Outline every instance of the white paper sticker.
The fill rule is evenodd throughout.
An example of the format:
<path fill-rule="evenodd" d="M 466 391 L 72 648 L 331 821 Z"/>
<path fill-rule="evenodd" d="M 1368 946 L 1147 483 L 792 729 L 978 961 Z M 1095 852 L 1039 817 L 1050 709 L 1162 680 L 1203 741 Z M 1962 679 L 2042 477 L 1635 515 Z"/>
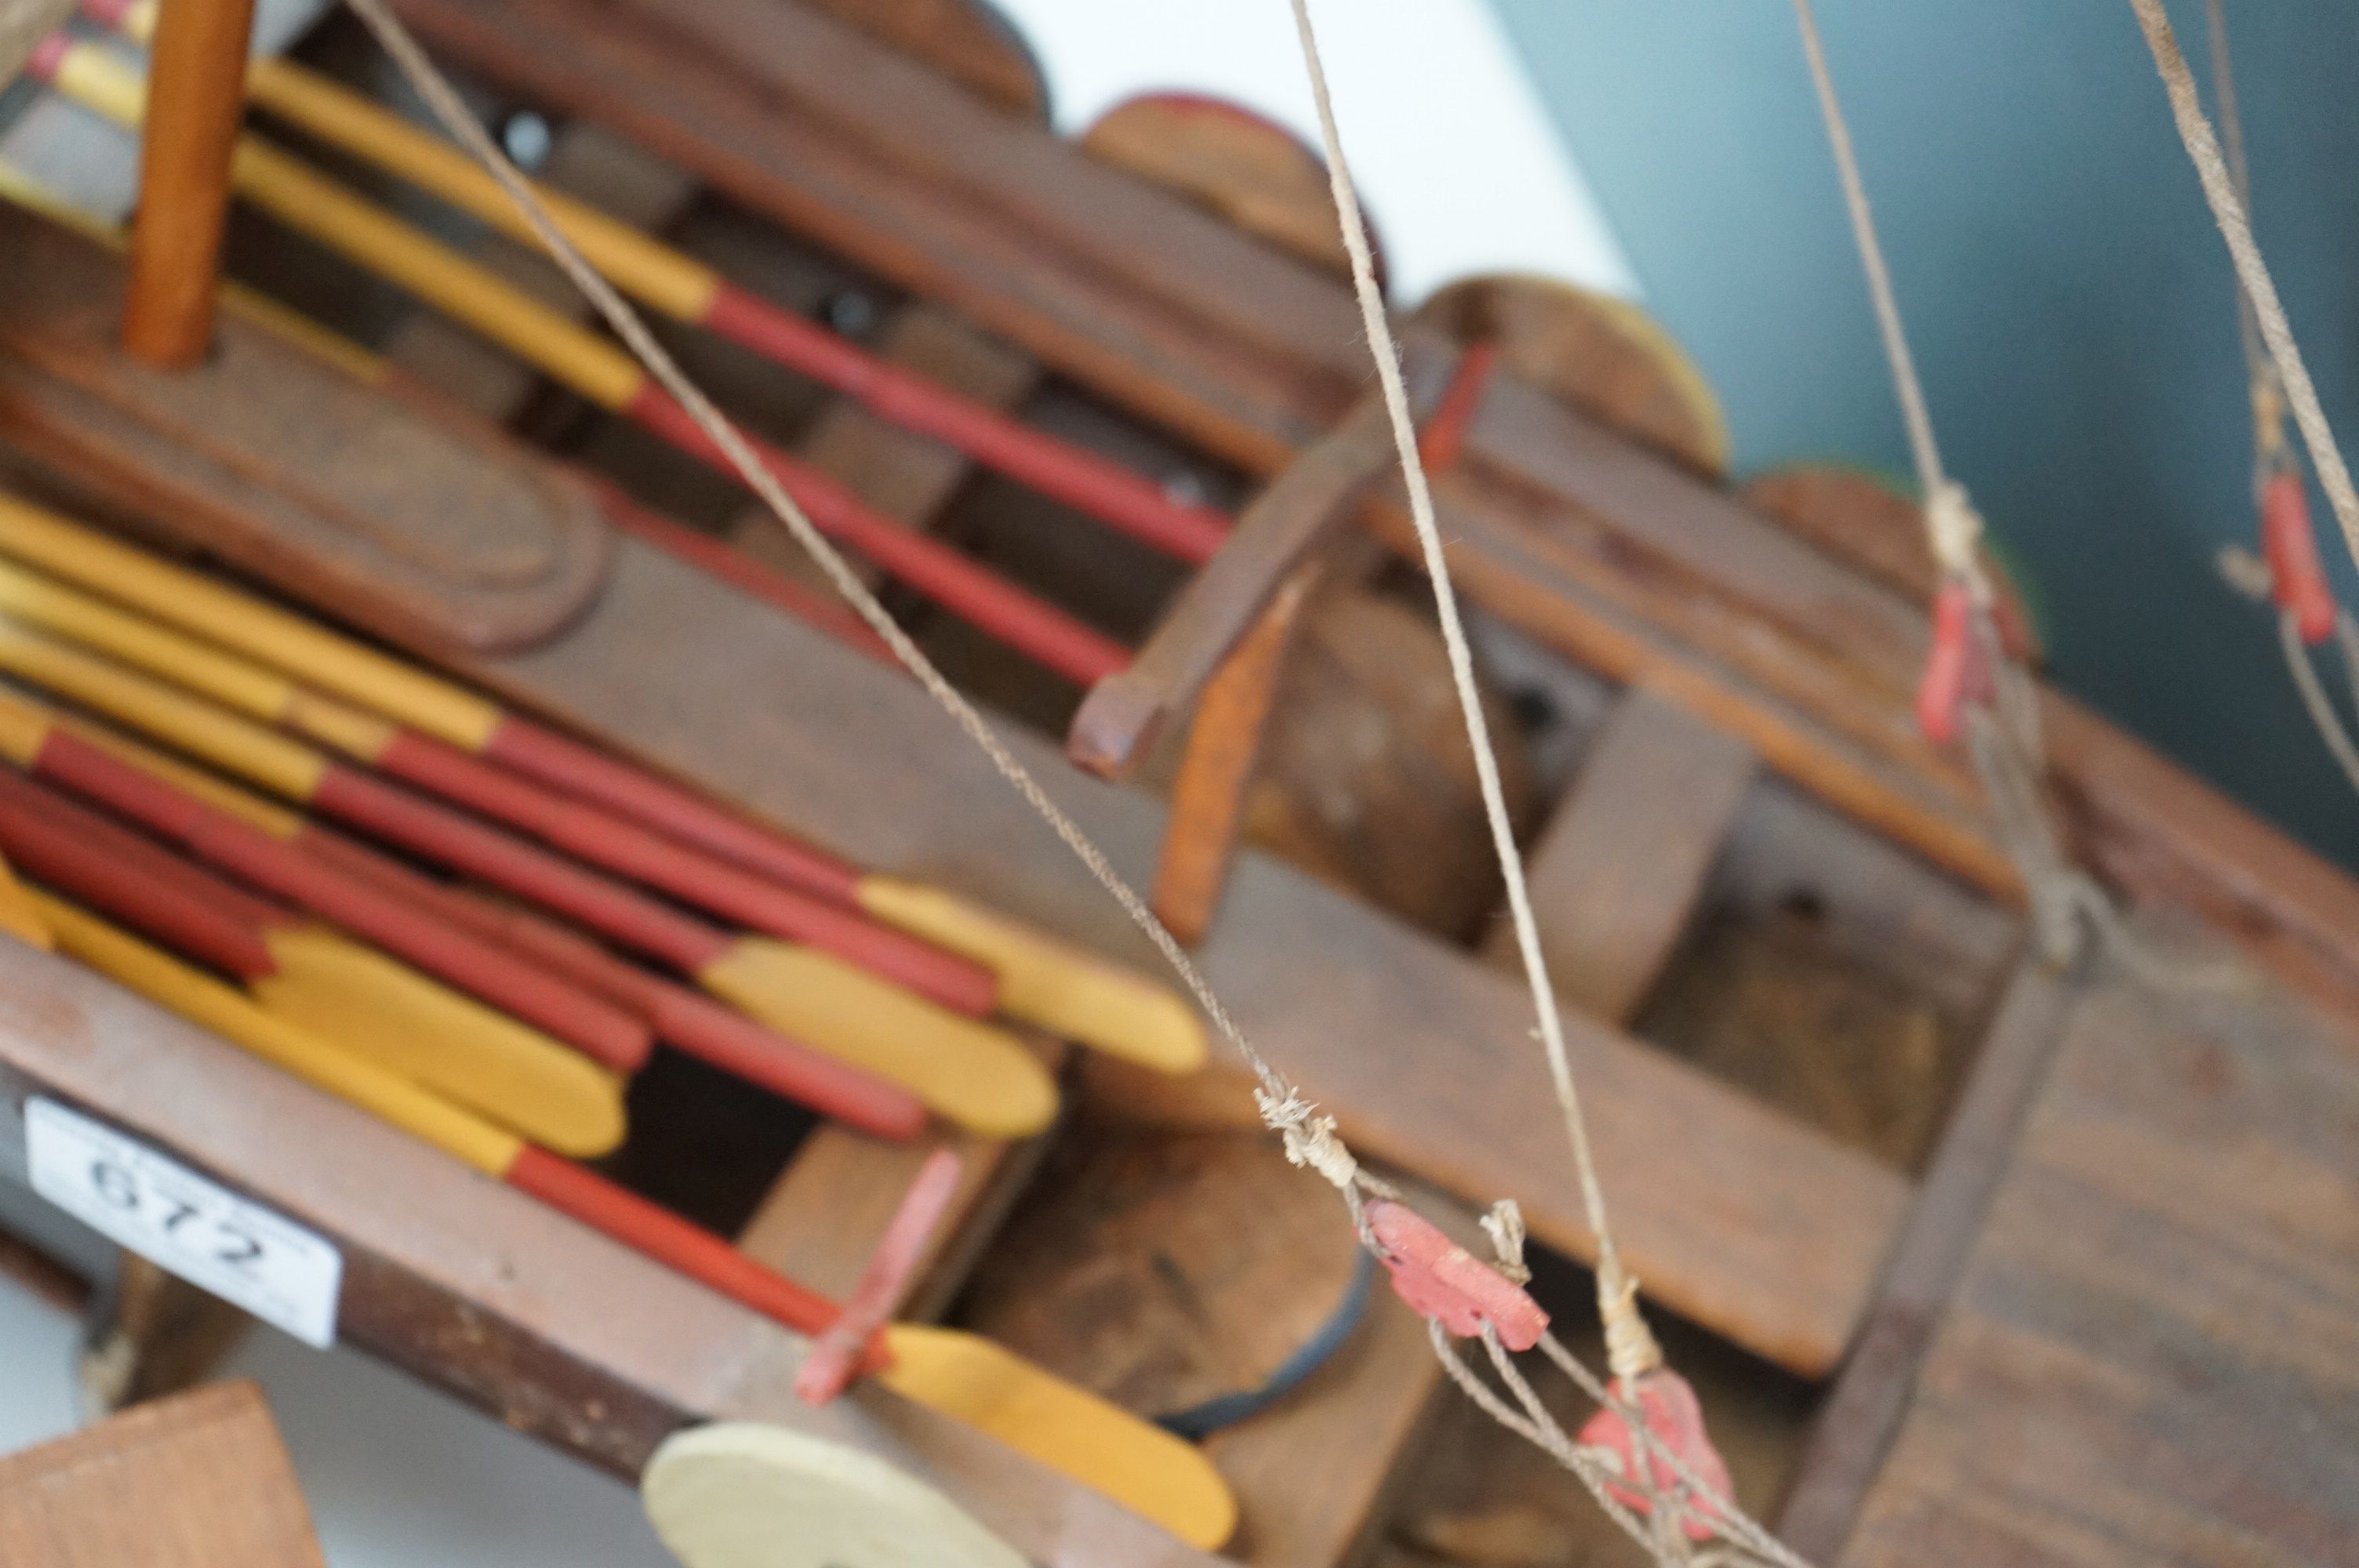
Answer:
<path fill-rule="evenodd" d="M 132 1251 L 316 1347 L 333 1344 L 342 1262 L 337 1247 L 315 1233 L 234 1194 L 136 1141 L 55 1102 L 34 1097 L 25 1106 L 30 1184 L 40 1195 Z"/>

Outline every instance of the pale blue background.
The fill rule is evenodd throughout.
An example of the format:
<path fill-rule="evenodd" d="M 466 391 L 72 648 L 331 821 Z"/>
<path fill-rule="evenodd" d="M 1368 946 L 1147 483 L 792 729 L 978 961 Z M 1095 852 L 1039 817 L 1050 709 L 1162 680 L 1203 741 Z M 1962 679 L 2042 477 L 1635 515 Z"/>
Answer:
<path fill-rule="evenodd" d="M 2063 684 L 2321 849 L 2359 865 L 2359 806 L 2302 719 L 2265 622 L 2220 585 L 2210 560 L 2220 543 L 2250 539 L 2249 431 L 2229 271 L 2127 0 L 1822 0 L 1820 16 L 1951 470 L 1962 476 L 2044 600 L 2056 673 Z M 1797 457 L 1839 457 L 1901 471 L 1908 457 L 1788 0 L 1495 0 L 1657 311 L 1696 357 L 1728 405 L 1740 472 Z M 2346 452 L 2359 426 L 2359 9 L 2332 0 L 2228 0 L 2261 239 Z M 2173 16 L 2199 72 L 2208 72 L 2203 7 L 2177 0 Z M 2351 565 L 2329 536 L 2338 589 L 2354 603 Z"/>

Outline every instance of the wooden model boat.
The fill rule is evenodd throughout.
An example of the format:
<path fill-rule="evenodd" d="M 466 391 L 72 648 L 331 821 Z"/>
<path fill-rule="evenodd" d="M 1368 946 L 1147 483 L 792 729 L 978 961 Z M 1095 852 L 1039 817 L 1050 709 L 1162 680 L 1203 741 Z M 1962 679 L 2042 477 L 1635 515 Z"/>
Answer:
<path fill-rule="evenodd" d="M 1913 720 L 1929 564 L 1850 525 L 1869 497 L 1823 474 L 1734 493 L 1721 482 L 1710 404 L 1625 317 L 1556 312 L 1498 279 L 1462 286 L 1404 328 L 1408 379 L 1454 447 L 1436 481 L 1457 571 L 1528 749 L 1527 849 L 1627 1256 L 1702 1390 L 1744 1501 L 1814 1562 L 2337 1562 L 2358 1538 L 2359 885 L 2063 696 L 2044 694 L 2054 796 L 2071 849 L 2165 951 L 2235 963 L 2250 983 L 2190 998 L 2097 957 L 2056 972 L 2029 940 L 2019 876 L 1970 771 Z M 1520 995 L 1494 946 L 1496 883 L 1465 843 L 1463 741 L 1394 675 L 1431 657 L 1351 304 L 1272 145 L 1150 105 L 1078 145 L 1050 134 L 1021 50 L 959 7 L 866 0 L 394 0 L 399 16 L 497 112 L 530 108 L 560 126 L 543 177 L 910 371 L 1157 478 L 1179 511 L 1235 519 L 1198 561 L 1141 549 L 859 404 L 680 339 L 697 371 L 773 439 L 878 512 L 990 565 L 1116 651 L 1088 688 L 907 595 L 921 640 L 965 687 L 1017 717 L 1015 749 L 1182 933 L 1249 1034 L 1436 1217 L 1516 1196 L 1545 1256 L 1534 1291 L 1582 1323 L 1587 1233 Z M 160 371 L 118 347 L 126 264 L 86 235 L 15 210 L 0 214 L 0 436 L 8 489 L 280 598 L 858 864 L 939 887 L 1144 972 L 1155 957 L 920 691 L 826 608 L 738 496 L 607 408 L 268 222 L 234 229 L 240 271 L 371 350 L 335 361 L 233 312 L 201 364 Z M 75 1106 L 321 1233 L 345 1259 L 338 1335 L 625 1476 L 685 1423 L 754 1419 L 870 1450 L 929 1480 L 1027 1561 L 1115 1568 L 1214 1561 L 987 1436 L 871 1386 L 820 1409 L 792 1395 L 803 1339 L 204 1036 L 59 957 L 0 943 L 0 1086 Z M 614 1176 L 831 1296 L 850 1292 L 928 1152 L 957 1148 L 965 1175 L 903 1308 L 975 1329 L 1132 1411 L 1158 1415 L 1266 1382 L 1365 1284 L 1331 1200 L 1265 1141 L 1234 1065 L 1175 1078 L 1031 1034 L 1069 1093 L 1055 1130 L 1011 1141 L 943 1129 L 899 1144 L 806 1119 L 674 1060 L 642 1076 Z M 1408 1308 L 1378 1289 L 1340 1348 L 1281 1399 L 1203 1439 L 1241 1513 L 1227 1556 L 1258 1565 L 1570 1563 L 1587 1499 L 1456 1400 Z M 1430 849 L 1387 865 L 1303 804 L 1341 795 Z M 382 79 L 336 19 L 294 51 L 329 79 Z M 1338 770 L 1318 724 L 1343 712 L 1381 738 L 1375 764 Z M 566 299 L 539 265 L 471 230 L 472 245 L 544 299 Z M 1506 355 L 1470 384 L 1470 341 Z"/>

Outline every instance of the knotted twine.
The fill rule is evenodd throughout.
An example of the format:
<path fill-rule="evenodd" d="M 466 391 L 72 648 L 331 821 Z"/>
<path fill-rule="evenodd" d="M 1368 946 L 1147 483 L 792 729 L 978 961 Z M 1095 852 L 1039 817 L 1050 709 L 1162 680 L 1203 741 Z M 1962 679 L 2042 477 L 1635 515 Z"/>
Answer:
<path fill-rule="evenodd" d="M 1364 1245 L 1371 1242 L 1362 1200 L 1392 1195 L 1392 1189 L 1359 1166 L 1335 1128 L 1247 1039 L 1199 968 L 1143 899 L 897 622 L 746 443 L 735 427 L 653 335 L 634 308 L 581 254 L 529 184 L 384 0 L 351 0 L 351 5 L 445 129 L 496 178 L 553 261 L 655 380 L 672 395 L 838 591 L 1158 949 L 1223 1039 L 1255 1073 L 1256 1108 L 1292 1162 L 1314 1171 L 1338 1188 Z M 1672 1527 L 1690 1498 L 1707 1498 L 1712 1527 L 1737 1552 L 1788 1568 L 1809 1568 L 1653 1436 L 1641 1415 L 1549 1334 L 1539 1346 L 1595 1401 L 1624 1415 L 1637 1446 L 1679 1477 L 1669 1494 L 1646 1476 L 1619 1478 L 1599 1456 L 1574 1446 L 1491 1335 L 1489 1348 L 1523 1409 L 1518 1418 L 1466 1369 L 1445 1337 L 1436 1333 L 1436 1351 L 1453 1378 L 1505 1424 L 1565 1459 L 1621 1526 L 1663 1563 L 1692 1564 L 1699 1559 Z M 1535 976 L 1540 1016 L 1601 1254 L 1600 1292 L 1616 1379 L 1658 1366 L 1661 1356 L 1635 1309 L 1636 1288 L 1614 1253 L 1544 969 Z M 1293 3 L 1324 126 L 1364 311 L 1374 303 L 1373 338 L 1412 490 L 1425 495 L 1422 535 L 1439 564 L 1440 548 L 1389 332 L 1373 287 L 1365 234 L 1340 152 L 1314 34 L 1301 0 Z M 1486 781 L 1485 800 L 1515 891 L 1518 932 L 1529 963 L 1537 963 L 1537 936 L 1511 837 L 1505 837 L 1504 805 L 1479 704 L 1468 702 L 1471 739 Z M 1445 568 L 1434 576 L 1462 702 L 1471 697 L 1471 661 Z M 1521 1271 L 1521 1219 L 1511 1209 L 1494 1208 L 1491 1228 L 1506 1272 Z M 1640 1488 L 1656 1503 L 1644 1519 L 1601 1490 L 1610 1478 Z"/>

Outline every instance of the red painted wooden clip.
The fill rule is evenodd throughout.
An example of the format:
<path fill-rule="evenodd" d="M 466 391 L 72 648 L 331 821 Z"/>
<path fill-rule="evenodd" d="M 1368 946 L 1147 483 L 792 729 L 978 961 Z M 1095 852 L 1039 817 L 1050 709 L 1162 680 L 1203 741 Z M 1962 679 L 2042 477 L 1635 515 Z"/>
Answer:
<path fill-rule="evenodd" d="M 1495 340 L 1484 339 L 1466 346 L 1419 437 L 1419 456 L 1428 474 L 1438 474 L 1454 467 L 1462 454 L 1467 434 L 1498 362 L 1501 349 Z"/>
<path fill-rule="evenodd" d="M 2288 467 L 2274 474 L 2264 483 L 2261 500 L 2261 524 L 2265 557 L 2269 568 L 2274 599 L 2280 610 L 2291 615 L 2304 644 L 2315 646 L 2333 634 L 2338 612 L 2318 548 L 2306 486 L 2298 468 Z"/>
<path fill-rule="evenodd" d="M 1959 578 L 1945 579 L 1934 600 L 1931 647 L 1917 697 L 1917 715 L 1922 730 L 1935 742 L 1946 745 L 1956 739 L 1965 702 L 1987 699 L 1993 689 L 1992 676 L 1973 633 L 1973 600 L 1969 586 Z"/>
<path fill-rule="evenodd" d="M 953 1150 L 937 1149 L 923 1163 L 869 1260 L 863 1276 L 833 1323 L 814 1338 L 795 1379 L 795 1393 L 807 1403 L 822 1406 L 842 1394 L 858 1374 L 873 1368 L 880 1334 L 908 1292 L 927 1245 L 943 1221 L 958 1190 L 962 1163 Z"/>
<path fill-rule="evenodd" d="M 1634 1389 L 1627 1380 L 1616 1380 L 1614 1392 L 1626 1404 L 1636 1407 L 1649 1434 L 1692 1474 L 1701 1491 L 1725 1500 L 1734 1497 L 1727 1465 L 1706 1433 L 1701 1404 L 1686 1379 L 1666 1368 L 1639 1376 Z M 1692 1499 L 1680 1509 L 1680 1527 L 1691 1541 L 1710 1539 L 1719 1510 L 1660 1453 L 1648 1449 L 1642 1461 L 1638 1444 L 1622 1411 L 1610 1406 L 1602 1408 L 1582 1426 L 1577 1440 L 1580 1446 L 1603 1451 L 1625 1483 L 1607 1483 L 1606 1491 L 1618 1502 L 1644 1516 L 1651 1511 L 1654 1497 L 1676 1493 L 1685 1485 Z M 1643 1474 L 1648 1477 L 1650 1488 L 1633 1484 Z"/>
<path fill-rule="evenodd" d="M 1379 1198 L 1368 1204 L 1365 1217 L 1397 1293 L 1414 1310 L 1462 1338 L 1479 1335 L 1486 1323 L 1496 1329 L 1503 1344 L 1515 1352 L 1529 1349 L 1538 1342 L 1549 1321 L 1547 1314 L 1517 1285 L 1455 1243 L 1422 1216 L 1399 1204 Z"/>

